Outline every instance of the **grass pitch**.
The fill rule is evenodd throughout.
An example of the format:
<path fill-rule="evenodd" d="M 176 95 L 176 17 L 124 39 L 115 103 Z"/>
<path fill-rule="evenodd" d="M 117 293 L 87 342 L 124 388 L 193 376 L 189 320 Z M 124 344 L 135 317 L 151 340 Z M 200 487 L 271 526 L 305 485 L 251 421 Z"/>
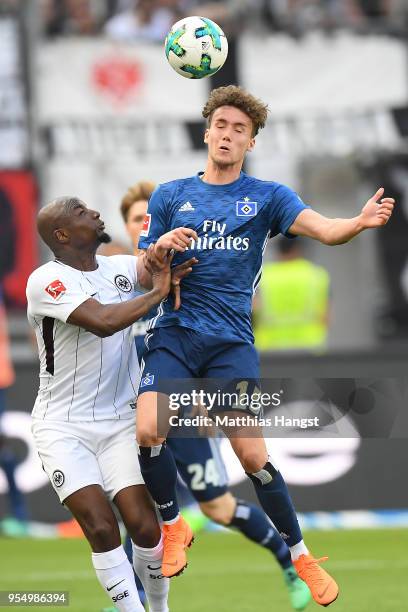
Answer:
<path fill-rule="evenodd" d="M 184 575 L 171 581 L 170 612 L 254 612 L 258 611 L 287 612 L 291 610 L 279 568 L 271 555 L 237 534 L 213 533 L 199 533 L 189 555 L 190 563 Z M 330 560 L 324 565 L 336 578 L 340 586 L 340 597 L 329 609 L 334 612 L 397 612 L 408 609 L 408 530 L 391 529 L 385 530 L 313 532 L 306 534 L 306 540 L 316 556 L 330 555 Z M 81 540 L 14 540 L 0 539 L 1 570 L 0 575 L 0 590 L 67 590 L 70 594 L 70 607 L 53 608 L 33 606 L 29 608 L 11 607 L 20 610 L 68 610 L 74 612 L 98 612 L 110 603 L 97 582 L 91 566 L 89 548 L 86 542 Z M 323 609 L 312 602 L 307 606 L 308 611 Z"/>

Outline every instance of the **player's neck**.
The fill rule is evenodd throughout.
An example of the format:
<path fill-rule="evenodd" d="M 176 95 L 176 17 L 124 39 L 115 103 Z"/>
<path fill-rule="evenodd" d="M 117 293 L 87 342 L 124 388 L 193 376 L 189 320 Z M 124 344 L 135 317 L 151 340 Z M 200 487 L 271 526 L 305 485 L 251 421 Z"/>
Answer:
<path fill-rule="evenodd" d="M 95 271 L 98 267 L 95 253 L 83 253 L 79 254 L 74 252 L 67 252 L 63 253 L 56 254 L 56 260 L 66 265 L 78 270 L 85 271 Z"/>
<path fill-rule="evenodd" d="M 242 165 L 219 166 L 209 161 L 204 172 L 201 178 L 204 182 L 211 184 L 223 185 L 231 183 L 237 180 L 240 176 Z"/>

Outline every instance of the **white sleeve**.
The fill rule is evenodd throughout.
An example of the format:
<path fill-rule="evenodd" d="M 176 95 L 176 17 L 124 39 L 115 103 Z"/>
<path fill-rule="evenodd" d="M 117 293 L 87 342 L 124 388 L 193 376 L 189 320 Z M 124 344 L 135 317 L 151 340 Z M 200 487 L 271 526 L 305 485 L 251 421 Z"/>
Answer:
<path fill-rule="evenodd" d="M 89 293 L 84 292 L 77 280 L 68 274 L 63 270 L 55 270 L 51 269 L 45 270 L 38 269 L 32 274 L 28 280 L 26 293 L 28 305 L 28 313 L 33 316 L 50 317 L 57 319 L 65 323 L 70 315 L 78 306 L 91 297 Z"/>

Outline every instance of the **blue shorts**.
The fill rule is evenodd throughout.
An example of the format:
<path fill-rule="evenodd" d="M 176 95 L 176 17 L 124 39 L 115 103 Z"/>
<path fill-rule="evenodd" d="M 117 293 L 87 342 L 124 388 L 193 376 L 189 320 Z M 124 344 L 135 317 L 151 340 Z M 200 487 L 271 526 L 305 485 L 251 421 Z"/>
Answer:
<path fill-rule="evenodd" d="M 253 344 L 238 340 L 200 333 L 188 328 L 174 326 L 159 328 L 149 331 L 145 339 L 147 350 L 142 361 L 142 375 L 139 390 L 139 394 L 149 391 L 158 391 L 169 395 L 180 390 L 180 381 L 191 381 L 198 379 L 209 381 L 214 379 L 223 385 L 223 391 L 235 391 L 242 386 L 243 382 L 247 383 L 245 388 L 247 394 L 252 393 L 254 387 L 260 385 L 259 356 Z M 214 411 L 219 410 L 228 410 L 228 406 L 216 406 Z"/>
<path fill-rule="evenodd" d="M 195 499 L 199 502 L 210 501 L 217 498 L 226 493 L 228 489 L 227 474 L 221 455 L 219 448 L 219 441 L 215 438 L 176 438 L 168 437 L 167 444 L 173 453 L 179 474 Z"/>
<path fill-rule="evenodd" d="M 228 489 L 228 481 L 226 469 L 220 453 L 219 442 L 216 438 L 209 439 L 204 437 L 190 438 L 175 438 L 168 436 L 167 443 L 172 452 L 181 478 L 197 502 L 211 501 L 225 494 Z M 139 361 L 145 358 L 147 351 L 143 336 L 134 336 L 137 348 Z"/>

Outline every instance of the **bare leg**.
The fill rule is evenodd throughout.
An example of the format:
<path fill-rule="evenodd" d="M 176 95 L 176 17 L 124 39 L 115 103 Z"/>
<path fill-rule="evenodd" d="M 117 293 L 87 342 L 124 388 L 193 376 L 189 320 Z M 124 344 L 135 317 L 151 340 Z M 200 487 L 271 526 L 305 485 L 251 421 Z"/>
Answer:
<path fill-rule="evenodd" d="M 132 569 L 121 543 L 118 523 L 111 507 L 100 485 L 89 485 L 77 491 L 66 498 L 64 502 L 79 523 L 92 549 L 92 560 L 99 582 L 116 607 L 122 612 L 143 612 L 144 610 L 139 598 Z"/>

